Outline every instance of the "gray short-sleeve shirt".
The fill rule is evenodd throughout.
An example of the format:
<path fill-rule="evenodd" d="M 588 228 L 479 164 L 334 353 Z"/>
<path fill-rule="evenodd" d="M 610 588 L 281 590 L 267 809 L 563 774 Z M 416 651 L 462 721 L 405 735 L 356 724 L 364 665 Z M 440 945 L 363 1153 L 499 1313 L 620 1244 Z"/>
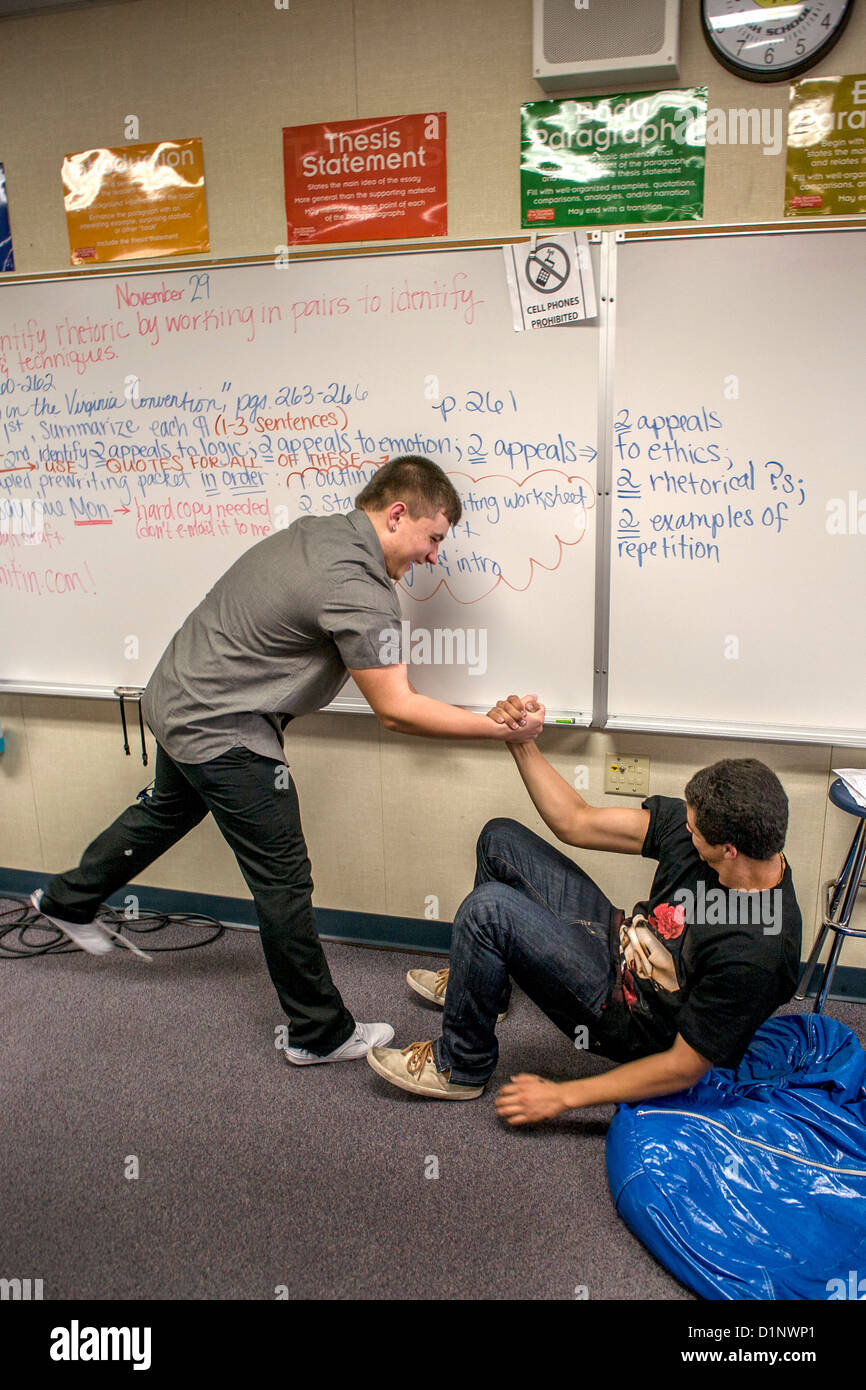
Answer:
<path fill-rule="evenodd" d="M 142 712 L 159 743 L 179 762 L 202 763 L 239 744 L 267 757 L 283 759 L 281 732 L 289 717 L 311 712 L 328 704 L 348 679 L 346 668 L 371 669 L 393 664 L 382 660 L 383 629 L 399 628 L 403 614 L 374 527 L 364 511 L 357 509 L 341 516 L 306 516 L 250 547 L 217 582 L 178 630 L 161 658 L 142 697 Z"/>

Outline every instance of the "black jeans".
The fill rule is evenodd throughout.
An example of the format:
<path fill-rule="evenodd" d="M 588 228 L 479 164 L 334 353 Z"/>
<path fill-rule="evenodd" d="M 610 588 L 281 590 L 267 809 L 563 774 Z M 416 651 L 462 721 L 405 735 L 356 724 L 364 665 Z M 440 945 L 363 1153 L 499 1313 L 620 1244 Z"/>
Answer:
<path fill-rule="evenodd" d="M 50 880 L 41 903 L 45 912 L 76 923 L 93 920 L 101 903 L 176 843 L 210 812 L 234 854 L 254 901 L 267 965 L 281 1004 L 290 1021 L 289 1043 L 324 1056 L 349 1038 L 356 1026 L 333 982 L 317 933 L 311 899 L 313 886 L 296 791 L 286 765 L 238 746 L 204 764 L 178 764 L 157 744 L 155 782 L 151 794 L 133 804 L 85 850 L 79 866 Z"/>

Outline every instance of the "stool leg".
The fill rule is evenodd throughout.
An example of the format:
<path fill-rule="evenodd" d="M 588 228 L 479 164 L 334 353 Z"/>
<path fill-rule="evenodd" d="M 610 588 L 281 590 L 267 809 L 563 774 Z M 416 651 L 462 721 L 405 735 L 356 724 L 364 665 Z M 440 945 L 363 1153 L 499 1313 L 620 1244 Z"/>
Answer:
<path fill-rule="evenodd" d="M 828 923 L 824 920 L 815 943 L 811 951 L 805 971 L 794 997 L 798 1001 L 806 998 L 811 981 L 821 953 L 826 935 L 829 929 Z"/>
<path fill-rule="evenodd" d="M 816 995 L 815 1001 L 812 1012 L 816 1014 L 822 1013 L 830 988 L 844 938 L 841 933 L 837 933 L 825 968 L 821 985 Z"/>
<path fill-rule="evenodd" d="M 836 910 L 838 900 L 847 885 L 856 853 L 862 827 L 861 825 L 855 832 L 840 874 L 833 884 L 833 890 L 826 905 L 826 916 L 832 918 Z"/>
<path fill-rule="evenodd" d="M 847 877 L 844 882 L 840 878 L 840 883 L 834 896 L 834 906 L 840 888 L 842 888 L 842 903 L 837 924 L 847 928 L 861 884 L 866 857 L 866 818 L 861 823 L 853 842 L 846 869 L 848 870 Z"/>
<path fill-rule="evenodd" d="M 855 833 L 841 873 L 828 896 L 826 911 L 818 937 L 810 955 L 805 974 L 795 996 L 797 1000 L 805 998 L 828 930 L 833 931 L 834 940 L 815 999 L 813 1013 L 821 1013 L 827 999 L 844 938 L 862 881 L 863 872 L 866 865 L 866 819 L 862 819 Z"/>

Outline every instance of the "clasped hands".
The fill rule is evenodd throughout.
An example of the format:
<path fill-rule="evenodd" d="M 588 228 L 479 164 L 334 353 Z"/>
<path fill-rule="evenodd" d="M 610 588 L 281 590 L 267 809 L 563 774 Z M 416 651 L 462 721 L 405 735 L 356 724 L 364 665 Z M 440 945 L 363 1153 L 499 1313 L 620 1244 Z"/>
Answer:
<path fill-rule="evenodd" d="M 528 694 L 521 698 L 513 695 L 501 700 L 487 713 L 487 717 L 499 724 L 507 726 L 511 734 L 505 741 L 511 743 L 524 743 L 535 741 L 544 726 L 545 707 L 535 694 Z"/>

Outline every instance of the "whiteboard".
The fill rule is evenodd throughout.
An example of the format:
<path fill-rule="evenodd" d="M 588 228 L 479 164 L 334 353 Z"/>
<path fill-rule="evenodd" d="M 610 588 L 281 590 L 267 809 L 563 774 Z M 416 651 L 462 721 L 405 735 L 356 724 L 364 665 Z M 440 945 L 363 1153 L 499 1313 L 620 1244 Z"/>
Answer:
<path fill-rule="evenodd" d="M 480 709 L 511 692 L 539 691 L 550 709 L 589 723 L 592 700 L 598 364 L 597 324 L 516 333 L 513 328 L 501 248 L 467 250 L 122 272 L 0 285 L 0 614 L 2 618 L 2 689 L 110 690 L 144 685 L 172 634 L 217 578 L 255 540 L 307 513 L 345 512 L 379 463 L 400 453 L 426 454 L 448 471 L 463 500 L 464 518 L 441 545 L 438 566 L 416 566 L 399 586 L 412 681 L 421 692 Z M 22 518 L 38 502 L 45 533 L 35 542 Z M 338 707 L 367 706 L 351 693 Z"/>
<path fill-rule="evenodd" d="M 715 732 L 859 742 L 866 738 L 866 643 L 862 634 L 866 597 L 866 474 L 862 463 L 866 421 L 861 312 L 866 281 L 866 234 L 830 232 L 630 242 L 617 246 L 617 305 L 613 415 L 608 726 Z"/>

